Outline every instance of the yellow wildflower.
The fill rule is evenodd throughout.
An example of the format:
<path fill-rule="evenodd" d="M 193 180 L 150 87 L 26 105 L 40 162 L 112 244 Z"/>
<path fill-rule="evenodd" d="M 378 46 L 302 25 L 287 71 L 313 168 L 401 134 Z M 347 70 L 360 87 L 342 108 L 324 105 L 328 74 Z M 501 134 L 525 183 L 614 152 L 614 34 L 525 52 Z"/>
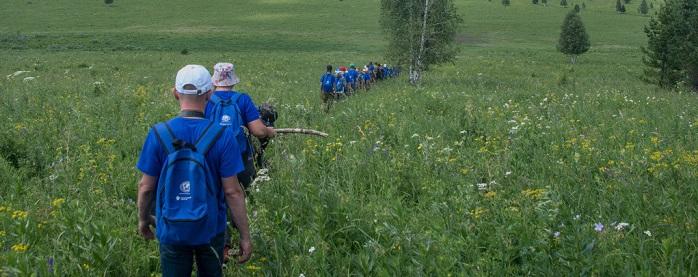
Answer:
<path fill-rule="evenodd" d="M 59 208 L 65 201 L 65 199 L 63 198 L 58 198 L 54 200 L 53 200 L 51 204 L 54 208 Z"/>
<path fill-rule="evenodd" d="M 496 196 L 497 194 L 497 193 L 493 191 L 489 191 L 483 195 L 487 198 L 492 198 Z"/>
<path fill-rule="evenodd" d="M 473 218 L 478 219 L 485 213 L 487 212 L 487 209 L 479 207 L 478 207 L 469 213 Z"/>
<path fill-rule="evenodd" d="M 25 211 L 21 211 L 17 210 L 18 211 L 13 211 L 12 215 L 12 219 L 20 219 L 22 220 L 27 218 L 28 214 L 29 213 Z"/>
<path fill-rule="evenodd" d="M 662 157 L 662 152 L 660 151 L 655 151 L 650 155 L 650 159 L 654 161 L 659 161 Z"/>
<path fill-rule="evenodd" d="M 7 208 L 8 207 L 0 206 L 0 213 L 3 212 L 10 210 Z"/>
<path fill-rule="evenodd" d="M 546 192 L 546 190 L 544 189 L 527 189 L 521 192 L 526 196 L 531 198 L 537 200 L 543 197 Z"/>
<path fill-rule="evenodd" d="M 246 266 L 246 269 L 250 271 L 256 271 L 261 270 L 261 267 L 257 266 L 253 264 L 250 264 Z"/>
<path fill-rule="evenodd" d="M 26 244 L 25 244 L 19 243 L 21 244 L 16 244 L 11 247 L 11 250 L 18 253 L 26 252 L 28 250 L 29 246 Z"/>
<path fill-rule="evenodd" d="M 0 231 L 0 237 L 2 237 L 6 236 L 6 232 L 4 231 Z"/>
<path fill-rule="evenodd" d="M 90 265 L 88 263 L 84 263 L 83 262 L 82 267 L 84 270 L 88 270 L 90 269 Z"/>

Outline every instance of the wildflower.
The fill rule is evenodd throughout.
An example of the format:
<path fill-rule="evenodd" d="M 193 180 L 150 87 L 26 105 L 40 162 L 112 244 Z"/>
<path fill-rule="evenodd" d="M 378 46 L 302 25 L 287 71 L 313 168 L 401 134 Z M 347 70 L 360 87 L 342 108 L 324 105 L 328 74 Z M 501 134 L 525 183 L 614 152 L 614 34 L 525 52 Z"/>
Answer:
<path fill-rule="evenodd" d="M 2 237 L 6 236 L 6 232 L 4 231 L 0 231 L 0 237 Z"/>
<path fill-rule="evenodd" d="M 250 264 L 246 266 L 246 269 L 250 271 L 257 271 L 261 269 L 261 267 L 255 265 L 250 263 Z"/>
<path fill-rule="evenodd" d="M 309 251 L 308 249 L 309 254 L 313 254 L 316 249 L 314 246 L 313 247 L 309 248 Z"/>
<path fill-rule="evenodd" d="M 652 236 L 652 235 L 651 231 L 647 230 L 643 232 L 645 234 L 650 237 Z"/>
<path fill-rule="evenodd" d="M 622 223 L 618 223 L 615 227 L 615 228 L 617 231 L 621 231 L 625 229 L 625 228 L 629 226 L 629 223 L 621 222 Z"/>
<path fill-rule="evenodd" d="M 496 196 L 497 194 L 497 193 L 493 191 L 489 191 L 483 195 L 487 198 L 492 198 Z"/>
<path fill-rule="evenodd" d="M 419 137 L 419 134 L 415 133 L 410 137 L 413 138 Z"/>
<path fill-rule="evenodd" d="M 65 201 L 65 199 L 63 198 L 58 198 L 54 200 L 53 200 L 51 204 L 54 208 L 59 208 Z"/>
<path fill-rule="evenodd" d="M 476 185 L 478 189 L 478 190 L 482 191 L 487 190 L 487 188 L 488 184 L 486 183 L 480 183 L 476 184 Z"/>
<path fill-rule="evenodd" d="M 5 211 L 9 210 L 7 207 L 1 206 L 0 207 L 0 213 Z"/>
<path fill-rule="evenodd" d="M 487 209 L 479 207 L 470 212 L 470 215 L 474 217 L 472 218 L 479 219 L 486 211 L 487 213 Z"/>
<path fill-rule="evenodd" d="M 546 190 L 544 189 L 527 189 L 521 192 L 526 196 L 536 200 L 542 198 L 546 192 Z"/>
<path fill-rule="evenodd" d="M 507 171 L 505 174 L 505 176 L 508 176 L 512 174 L 512 172 L 511 171 Z"/>
<path fill-rule="evenodd" d="M 21 211 L 17 210 L 19 211 L 13 211 L 12 215 L 12 219 L 18 219 L 22 220 L 27 218 L 28 213 L 25 211 Z"/>
<path fill-rule="evenodd" d="M 25 244 L 19 243 L 21 244 L 16 244 L 11 247 L 11 250 L 15 252 L 20 253 L 27 251 L 29 247 L 27 244 Z"/>
<path fill-rule="evenodd" d="M 557 231 L 553 233 L 553 237 L 557 239 L 558 238 L 559 238 L 561 234 L 560 231 Z"/>
<path fill-rule="evenodd" d="M 594 230 L 598 232 L 602 232 L 604 229 L 604 225 L 601 223 L 595 223 L 594 226 Z"/>
<path fill-rule="evenodd" d="M 306 276 L 302 273 L 298 276 L 300 277 L 304 277 Z"/>

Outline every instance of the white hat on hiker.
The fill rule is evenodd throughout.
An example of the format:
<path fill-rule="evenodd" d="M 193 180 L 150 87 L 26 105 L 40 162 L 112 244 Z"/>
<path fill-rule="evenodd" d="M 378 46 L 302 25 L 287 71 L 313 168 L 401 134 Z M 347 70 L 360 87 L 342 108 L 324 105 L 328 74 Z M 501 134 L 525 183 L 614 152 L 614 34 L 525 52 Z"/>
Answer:
<path fill-rule="evenodd" d="M 233 64 L 229 63 L 217 63 L 214 67 L 214 73 L 212 78 L 214 86 L 222 86 L 220 87 L 232 86 L 240 82 L 238 77 L 235 72 L 235 68 Z"/>
<path fill-rule="evenodd" d="M 179 94 L 202 95 L 210 91 L 213 87 L 209 71 L 204 67 L 200 65 L 186 65 L 177 72 L 175 88 Z"/>

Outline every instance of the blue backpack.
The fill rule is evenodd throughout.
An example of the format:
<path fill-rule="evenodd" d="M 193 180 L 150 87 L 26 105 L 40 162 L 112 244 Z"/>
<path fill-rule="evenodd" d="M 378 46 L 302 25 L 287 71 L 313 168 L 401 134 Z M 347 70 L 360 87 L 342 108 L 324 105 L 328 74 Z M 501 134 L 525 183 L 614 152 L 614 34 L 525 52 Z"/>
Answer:
<path fill-rule="evenodd" d="M 333 88 L 333 79 L 331 74 L 325 74 L 322 79 L 322 87 L 324 92 L 332 92 Z"/>
<path fill-rule="evenodd" d="M 159 176 L 156 199 L 156 227 L 157 238 L 161 243 L 179 245 L 201 245 L 208 244 L 218 231 L 210 226 L 216 226 L 219 215 L 219 202 L 223 200 L 219 189 L 220 181 L 213 176 L 204 156 L 219 137 L 225 128 L 211 122 L 194 144 L 177 139 L 167 123 L 160 123 L 154 126 L 154 132 L 160 143 L 167 153 L 166 163 Z"/>
<path fill-rule="evenodd" d="M 248 142 L 247 137 L 242 128 L 244 124 L 241 114 L 241 112 L 237 104 L 237 101 L 242 94 L 236 92 L 228 99 L 224 99 L 214 93 L 210 100 L 214 105 L 214 107 L 206 117 L 221 126 L 238 126 L 234 130 L 234 135 L 240 148 L 240 154 L 248 153 L 251 147 Z"/>
<path fill-rule="evenodd" d="M 339 93 L 343 93 L 345 89 L 344 87 L 345 83 L 344 79 L 340 78 L 337 79 L 336 87 L 336 91 Z"/>

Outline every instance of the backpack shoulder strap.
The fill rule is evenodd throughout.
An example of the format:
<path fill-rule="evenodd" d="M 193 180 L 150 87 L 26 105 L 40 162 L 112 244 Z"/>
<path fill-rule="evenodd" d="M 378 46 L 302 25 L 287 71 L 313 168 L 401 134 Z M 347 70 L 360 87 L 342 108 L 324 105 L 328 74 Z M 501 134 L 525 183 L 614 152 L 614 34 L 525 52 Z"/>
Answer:
<path fill-rule="evenodd" d="M 153 128 L 154 132 L 159 141 L 161 146 L 165 149 L 166 153 L 169 154 L 175 152 L 175 149 L 173 143 L 176 139 L 173 132 L 170 127 L 167 123 L 162 122 L 157 124 Z"/>
<path fill-rule="evenodd" d="M 210 147 L 215 143 L 222 133 L 225 128 L 226 127 L 215 124 L 212 120 L 198 139 L 195 145 L 197 152 L 202 154 L 206 154 Z"/>
<path fill-rule="evenodd" d="M 231 103 L 236 104 L 237 104 L 238 99 L 242 96 L 242 93 L 238 92 L 237 92 L 235 93 L 234 93 L 232 97 L 230 99 Z"/>
<path fill-rule="evenodd" d="M 209 101 L 213 102 L 212 103 L 216 105 L 220 103 L 222 100 L 222 98 L 216 94 L 213 94 L 210 99 Z"/>

